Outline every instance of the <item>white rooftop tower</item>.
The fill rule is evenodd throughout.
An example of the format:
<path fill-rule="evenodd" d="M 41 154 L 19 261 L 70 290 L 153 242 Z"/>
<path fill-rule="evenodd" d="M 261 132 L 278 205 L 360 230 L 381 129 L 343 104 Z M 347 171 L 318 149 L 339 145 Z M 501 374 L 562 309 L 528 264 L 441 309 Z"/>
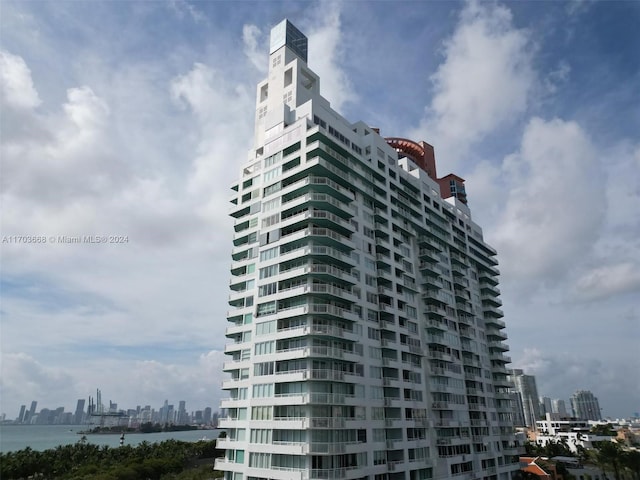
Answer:
<path fill-rule="evenodd" d="M 503 316 L 500 308 L 496 251 L 484 242 L 481 228 L 472 221 L 462 178 L 453 174 L 437 178 L 433 147 L 424 142 L 384 137 L 363 122 L 350 123 L 339 115 L 320 94 L 319 79 L 307 66 L 307 38 L 287 20 L 272 29 L 268 78 L 258 85 L 255 118 L 255 142 L 233 188 L 231 215 L 235 218 L 228 320 L 224 388 L 230 395 L 221 405 L 228 414 L 218 423 L 229 435 L 217 443 L 227 454 L 215 464 L 228 480 L 292 480 L 325 479 L 410 480 L 442 478 L 507 480 L 519 468 L 512 421 Z"/>

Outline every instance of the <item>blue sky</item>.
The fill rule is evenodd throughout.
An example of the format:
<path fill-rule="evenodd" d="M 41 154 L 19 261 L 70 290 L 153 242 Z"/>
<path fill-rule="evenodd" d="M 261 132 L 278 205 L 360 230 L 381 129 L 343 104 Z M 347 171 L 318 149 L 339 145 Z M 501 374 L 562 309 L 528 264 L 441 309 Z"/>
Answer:
<path fill-rule="evenodd" d="M 21 406 L 36 398 L 44 406 L 73 408 L 75 401 L 101 387 L 104 397 L 125 406 L 186 400 L 189 409 L 217 406 L 220 397 L 232 230 L 227 214 L 228 190 L 251 146 L 256 85 L 266 74 L 269 28 L 287 16 L 309 37 L 309 66 L 321 76 L 321 93 L 350 121 L 363 120 L 389 136 L 405 136 L 434 144 L 440 174 L 456 172 L 465 178 L 473 217 L 485 229 L 485 238 L 498 249 L 505 316 L 513 365 L 536 375 L 541 395 L 566 399 L 577 389 L 592 389 L 607 416 L 627 416 L 640 410 L 640 362 L 637 347 L 640 330 L 640 56 L 640 4 L 636 2 L 92 2 L 2 2 L 0 21 L 2 92 L 1 143 L 2 235 L 127 235 L 127 244 L 1 244 L 2 385 L 1 410 L 13 419 Z"/>

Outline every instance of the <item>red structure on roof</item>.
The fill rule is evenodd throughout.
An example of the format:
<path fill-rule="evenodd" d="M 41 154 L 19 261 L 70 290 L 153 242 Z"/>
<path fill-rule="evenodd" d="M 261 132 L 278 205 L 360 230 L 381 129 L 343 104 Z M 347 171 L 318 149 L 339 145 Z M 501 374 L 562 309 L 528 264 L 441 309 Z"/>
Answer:
<path fill-rule="evenodd" d="M 466 193 L 464 185 L 464 179 L 454 174 L 449 174 L 441 178 L 437 178 L 435 155 L 433 146 L 423 141 L 417 142 L 405 138 L 397 137 L 386 137 L 385 141 L 400 154 L 410 159 L 419 167 L 427 173 L 429 177 L 436 181 L 440 185 L 441 198 L 448 198 L 454 196 L 463 203 L 467 203 Z"/>

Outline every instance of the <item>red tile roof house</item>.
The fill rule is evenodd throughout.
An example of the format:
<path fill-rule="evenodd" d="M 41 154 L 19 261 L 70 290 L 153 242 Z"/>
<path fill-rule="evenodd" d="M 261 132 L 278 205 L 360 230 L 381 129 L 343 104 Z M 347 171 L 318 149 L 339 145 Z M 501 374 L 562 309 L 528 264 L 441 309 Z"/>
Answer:
<path fill-rule="evenodd" d="M 543 458 L 539 456 L 535 457 L 527 457 L 521 456 L 520 459 L 521 471 L 533 474 L 543 480 L 563 480 L 563 476 L 557 473 L 555 465 L 545 459 L 543 466 L 541 465 Z"/>

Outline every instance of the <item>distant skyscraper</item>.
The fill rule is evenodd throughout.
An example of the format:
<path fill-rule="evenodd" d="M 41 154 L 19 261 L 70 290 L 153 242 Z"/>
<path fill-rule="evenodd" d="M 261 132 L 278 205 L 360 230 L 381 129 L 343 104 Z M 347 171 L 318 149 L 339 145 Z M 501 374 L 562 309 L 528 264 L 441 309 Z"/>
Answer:
<path fill-rule="evenodd" d="M 540 406 L 535 377 L 531 375 L 527 375 L 520 369 L 513 369 L 510 378 L 514 385 L 514 391 L 520 394 L 524 415 L 524 422 L 526 426 L 532 429 L 535 428 L 536 421 L 540 416 Z"/>
<path fill-rule="evenodd" d="M 20 411 L 19 414 L 17 421 L 19 423 L 23 423 L 23 422 L 25 419 L 25 415 L 26 407 L 25 405 L 21 405 Z"/>
<path fill-rule="evenodd" d="M 540 405 L 540 417 L 545 417 L 543 416 L 547 413 L 551 413 L 553 412 L 552 407 L 552 402 L 550 398 L 548 397 L 540 397 L 539 401 Z"/>
<path fill-rule="evenodd" d="M 31 423 L 32 419 L 35 417 L 36 413 L 37 404 L 38 402 L 34 400 L 31 403 L 29 411 L 26 414 L 24 421 L 24 423 Z"/>
<path fill-rule="evenodd" d="M 601 413 L 598 399 L 590 391 L 580 390 L 574 393 L 570 400 L 573 416 L 585 420 L 595 420 L 593 421 L 601 420 Z"/>
<path fill-rule="evenodd" d="M 184 425 L 189 423 L 189 420 L 188 415 L 186 411 L 186 403 L 184 400 L 180 400 L 182 401 L 179 401 L 179 407 L 178 409 L 176 423 L 180 425 Z"/>
<path fill-rule="evenodd" d="M 84 413 L 85 399 L 78 399 L 77 402 L 76 410 L 75 411 L 73 423 L 78 424 L 82 424 L 84 420 Z"/>
<path fill-rule="evenodd" d="M 552 405 L 553 413 L 557 413 L 563 416 L 567 416 L 567 413 L 565 401 L 561 399 L 555 399 L 552 401 Z"/>
<path fill-rule="evenodd" d="M 203 423 L 208 425 L 209 424 L 211 423 L 212 417 L 212 411 L 211 407 L 207 407 L 204 409 L 203 418 Z"/>

